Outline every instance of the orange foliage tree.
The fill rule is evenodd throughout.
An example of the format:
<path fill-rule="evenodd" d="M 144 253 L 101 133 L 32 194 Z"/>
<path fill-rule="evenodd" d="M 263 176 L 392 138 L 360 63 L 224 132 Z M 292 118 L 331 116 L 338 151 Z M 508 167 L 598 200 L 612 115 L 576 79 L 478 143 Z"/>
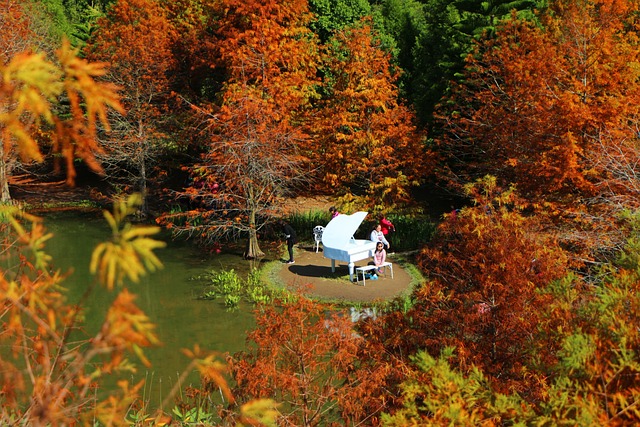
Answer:
<path fill-rule="evenodd" d="M 179 35 L 175 41 L 174 53 L 176 60 L 176 68 L 172 74 L 173 78 L 172 87 L 180 96 L 190 100 L 202 98 L 214 98 L 220 88 L 224 74 L 222 70 L 218 73 L 212 71 L 212 61 L 218 57 L 217 42 L 217 37 L 212 29 L 216 27 L 217 14 L 214 0 L 177 0 L 169 2 L 164 2 L 163 7 L 167 10 L 169 18 Z"/>
<path fill-rule="evenodd" d="M 408 188 L 418 182 L 427 169 L 428 159 L 422 145 L 421 137 L 414 124 L 415 118 L 412 112 L 398 101 L 398 89 L 395 83 L 397 76 L 390 63 L 390 54 L 384 50 L 367 20 L 357 26 L 337 32 L 327 44 L 324 65 L 324 81 L 326 96 L 319 104 L 312 124 L 317 145 L 312 147 L 314 163 L 320 165 L 321 182 L 324 187 L 367 196 L 363 202 L 373 208 L 376 204 L 388 207 L 408 200 Z"/>
<path fill-rule="evenodd" d="M 402 382 L 403 408 L 384 415 L 385 426 L 421 425 L 573 425 L 626 426 L 636 425 L 640 417 L 640 390 L 637 379 L 640 371 L 637 361 L 640 336 L 637 326 L 640 321 L 639 247 L 637 238 L 638 218 L 636 214 L 630 217 L 632 238 L 618 260 L 602 269 L 595 286 L 585 285 L 575 274 L 550 282 L 538 289 L 540 297 L 548 302 L 521 313 L 528 317 L 533 315 L 540 323 L 531 327 L 530 351 L 532 363 L 528 363 L 529 377 L 545 378 L 538 385 L 538 399 L 532 400 L 530 393 L 521 394 L 518 387 L 512 388 L 494 386 L 503 379 L 494 375 L 488 379 L 480 369 L 459 366 L 453 347 L 446 348 L 437 357 L 421 351 L 411 359 L 418 368 L 416 375 Z M 461 315 L 460 321 L 470 321 Z"/>
<path fill-rule="evenodd" d="M 257 310 L 257 328 L 248 335 L 249 349 L 230 358 L 229 363 L 236 385 L 239 403 L 243 400 L 271 398 L 278 403 L 276 420 L 280 424 L 307 426 L 352 425 L 378 425 L 381 414 L 395 398 L 386 387 L 388 377 L 401 377 L 407 370 L 405 364 L 397 359 L 385 359 L 385 354 L 375 354 L 381 349 L 370 346 L 365 339 L 357 334 L 352 320 L 335 309 L 300 296 L 296 301 L 281 306 L 264 306 Z"/>
<path fill-rule="evenodd" d="M 3 2 L 0 12 L 0 63 L 4 65 L 15 55 L 22 52 L 29 51 L 32 47 L 35 35 L 31 29 L 31 22 L 28 12 L 24 8 L 23 3 L 13 0 Z"/>
<path fill-rule="evenodd" d="M 546 366 L 546 372 L 551 373 L 545 401 L 541 407 L 539 424 L 557 423 L 574 419 L 576 424 L 605 425 L 636 425 L 640 419 L 640 390 L 637 379 L 640 375 L 637 356 L 640 345 L 640 334 L 637 327 L 640 321 L 640 279 L 638 275 L 638 248 L 634 241 L 632 251 L 626 253 L 636 260 L 622 269 L 611 269 L 609 265 L 596 286 L 584 287 L 578 279 L 560 281 L 547 288 L 547 295 L 551 296 L 553 303 L 544 314 L 547 319 L 542 326 L 550 339 L 540 341 L 539 351 L 547 351 L 544 345 L 552 340 L 558 343 L 556 363 Z"/>
<path fill-rule="evenodd" d="M 147 0 L 119 0 L 109 11 L 105 17 L 98 21 L 97 29 L 86 47 L 88 60 L 110 62 L 109 70 L 104 79 L 116 84 L 123 89 L 121 102 L 127 114 L 111 114 L 111 131 L 100 139 L 106 152 L 98 157 L 112 180 L 121 182 L 143 195 L 142 213 L 147 214 L 147 201 L 148 183 L 152 178 L 154 162 L 163 152 L 168 136 L 166 131 L 171 120 L 171 112 L 168 105 L 170 97 L 170 74 L 176 67 L 172 48 L 178 35 L 158 2 Z"/>
<path fill-rule="evenodd" d="M 522 215 L 520 202 L 512 190 L 501 191 L 493 178 L 487 177 L 483 181 L 467 187 L 467 194 L 475 201 L 475 205 L 447 218 L 439 227 L 435 238 L 418 256 L 419 267 L 429 276 L 429 281 L 413 294 L 415 305 L 406 313 L 392 313 L 385 317 L 378 330 L 373 329 L 366 334 L 379 338 L 390 351 L 408 355 L 424 349 L 436 358 L 445 347 L 455 347 L 454 365 L 466 372 L 475 365 L 502 391 L 516 391 L 531 398 L 539 397 L 540 388 L 544 383 L 544 374 L 531 373 L 531 366 L 537 358 L 553 357 L 551 348 L 547 354 L 532 352 L 536 327 L 541 320 L 541 309 L 550 303 L 550 299 L 539 294 L 538 290 L 550 281 L 565 276 L 567 267 L 567 257 L 553 239 L 539 232 L 536 220 Z"/>
<path fill-rule="evenodd" d="M 305 160 L 300 154 L 299 145 L 307 138 L 298 125 L 299 113 L 308 103 L 313 91 L 316 57 L 316 39 L 306 26 L 310 16 L 306 1 L 296 0 L 282 2 L 273 0 L 238 1 L 228 0 L 217 4 L 217 29 L 219 61 L 216 65 L 223 68 L 228 76 L 222 91 L 219 104 L 193 107 L 200 119 L 205 149 L 201 162 L 190 169 L 195 183 L 185 191 L 189 196 L 204 203 L 201 207 L 181 217 L 199 217 L 199 226 L 192 220 L 182 227 L 174 226 L 174 231 L 194 234 L 209 240 L 215 240 L 226 234 L 248 235 L 245 257 L 252 258 L 263 256 L 258 244 L 258 232 L 277 211 L 279 198 L 291 190 L 298 180 L 304 179 L 302 172 Z"/>
<path fill-rule="evenodd" d="M 582 249 L 599 240 L 598 245 L 616 245 L 606 237 L 621 239 L 609 225 L 613 214 L 622 208 L 637 206 L 638 119 L 640 110 L 637 21 L 638 2 L 614 0 L 555 1 L 540 18 L 542 26 L 514 19 L 503 26 L 494 39 L 486 41 L 468 61 L 465 83 L 456 88 L 452 100 L 439 111 L 447 127 L 446 136 L 440 139 L 438 148 L 450 173 L 447 177 L 459 185 L 489 174 L 496 176 L 503 185 L 515 184 L 519 192 L 534 205 L 549 208 L 556 216 L 577 222 L 581 232 L 571 228 L 562 239 Z"/>
<path fill-rule="evenodd" d="M 21 4 L 13 1 L 7 1 L 0 11 L 0 65 L 6 65 L 16 54 L 29 51 L 31 47 L 34 35 L 30 28 L 31 23 L 28 15 Z M 16 156 L 9 147 L 5 148 L 4 139 L 0 145 L 0 185 L 1 195 L 0 200 L 5 203 L 11 199 L 9 187 L 9 179 L 15 166 Z"/>
<path fill-rule="evenodd" d="M 57 64 L 46 59 L 43 54 L 33 54 L 32 49 L 37 45 L 37 38 L 30 29 L 30 19 L 22 5 L 9 1 L 3 3 L 0 20 L 0 109 L 3 113 L 0 117 L 0 199 L 4 203 L 11 200 L 8 184 L 12 169 L 17 159 L 24 163 L 44 160 L 41 144 L 52 151 L 66 161 L 67 171 L 67 184 L 75 185 L 75 159 L 81 157 L 93 170 L 100 171 L 102 167 L 95 161 L 95 155 L 100 149 L 95 139 L 96 121 L 106 122 L 106 111 L 120 109 L 113 85 L 96 83 L 96 79 L 105 72 L 102 64 L 90 64 L 78 58 L 66 41 L 57 51 Z M 70 120 L 57 113 L 56 105 L 63 96 L 70 106 Z"/>

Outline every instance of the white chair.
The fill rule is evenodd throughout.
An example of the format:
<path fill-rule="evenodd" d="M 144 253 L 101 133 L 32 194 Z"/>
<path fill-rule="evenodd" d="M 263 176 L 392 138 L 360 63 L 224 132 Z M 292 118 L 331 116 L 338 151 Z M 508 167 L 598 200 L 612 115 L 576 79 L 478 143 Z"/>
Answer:
<path fill-rule="evenodd" d="M 319 244 L 321 243 L 322 239 L 322 235 L 324 231 L 324 227 L 319 225 L 315 227 L 314 227 L 313 231 L 314 241 L 315 239 L 316 253 L 317 253 L 319 249 Z"/>

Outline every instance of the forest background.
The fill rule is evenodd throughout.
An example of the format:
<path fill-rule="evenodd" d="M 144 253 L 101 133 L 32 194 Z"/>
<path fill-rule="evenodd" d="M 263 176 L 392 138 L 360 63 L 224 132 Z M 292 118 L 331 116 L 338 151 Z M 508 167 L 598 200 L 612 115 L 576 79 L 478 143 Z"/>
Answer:
<path fill-rule="evenodd" d="M 101 397 L 90 392 L 103 377 L 129 366 L 126 353 L 145 361 L 142 348 L 157 343 L 151 325 L 124 284 L 157 267 L 155 227 L 130 227 L 127 215 L 151 215 L 158 223 L 208 246 L 224 239 L 247 238 L 246 257 L 260 257 L 259 237 L 267 235 L 286 198 L 301 195 L 337 195 L 342 209 L 417 216 L 424 212 L 424 192 L 451 194 L 459 211 L 444 216 L 433 239 L 420 248 L 416 261 L 427 277 L 401 306 L 392 303 L 375 319 L 366 319 L 356 325 L 328 316 L 325 307 L 301 297 L 276 306 L 260 306 L 250 349 L 221 363 L 195 346 L 189 352 L 203 376 L 203 388 L 191 391 L 171 417 L 186 424 L 195 413 L 203 422 L 314 425 L 476 425 L 635 425 L 640 417 L 637 204 L 639 130 L 638 2 L 615 0 L 481 2 L 432 0 L 342 1 L 126 0 L 111 2 L 4 0 L 0 9 L 1 113 L 0 187 L 6 220 L 19 239 L 7 238 L 6 251 L 24 251 L 20 268 L 5 272 L 2 279 L 3 339 L 24 365 L 3 359 L 2 421 L 22 425 L 167 423 L 168 413 L 140 416 L 139 385 L 120 381 L 121 392 Z M 43 246 L 47 237 L 38 220 L 11 204 L 11 182 L 17 175 L 64 176 L 69 187 L 88 175 L 108 183 L 99 196 L 116 204 L 107 216 L 115 236 L 93 253 L 92 266 L 102 284 L 118 292 L 100 335 L 79 346 L 67 339 L 81 319 L 80 308 L 67 306 L 59 287 L 62 277 L 49 269 Z M 211 396 L 220 389 L 226 398 L 224 406 Z M 27 230 L 14 218 L 33 223 Z M 231 390 L 222 372 L 234 379 Z"/>

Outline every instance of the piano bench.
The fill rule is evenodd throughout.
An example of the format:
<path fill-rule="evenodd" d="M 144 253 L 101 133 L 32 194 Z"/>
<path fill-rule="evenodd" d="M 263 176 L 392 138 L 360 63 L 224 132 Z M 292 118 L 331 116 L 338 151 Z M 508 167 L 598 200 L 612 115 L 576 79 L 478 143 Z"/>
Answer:
<path fill-rule="evenodd" d="M 386 273 L 387 269 L 385 268 L 389 267 L 391 273 L 391 277 L 393 280 L 393 266 L 391 262 L 386 262 L 381 265 L 382 266 L 368 265 L 360 267 L 356 267 L 356 278 L 358 285 L 360 280 L 360 276 L 362 274 L 363 286 L 366 286 L 366 280 L 365 275 L 367 271 L 375 270 L 379 268 L 383 268 L 385 277 L 386 277 Z"/>

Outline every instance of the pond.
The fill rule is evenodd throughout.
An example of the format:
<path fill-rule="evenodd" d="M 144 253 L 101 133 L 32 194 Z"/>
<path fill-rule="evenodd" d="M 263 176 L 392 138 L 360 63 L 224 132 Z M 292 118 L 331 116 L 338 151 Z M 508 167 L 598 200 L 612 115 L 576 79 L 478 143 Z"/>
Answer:
<path fill-rule="evenodd" d="M 144 399 L 152 405 L 159 404 L 173 386 L 190 361 L 179 349 L 192 348 L 197 343 L 202 349 L 233 353 L 244 349 L 246 333 L 254 327 L 254 319 L 250 306 L 230 311 L 220 302 L 197 299 L 203 290 L 204 282 L 192 279 L 209 270 L 223 271 L 233 269 L 245 278 L 250 266 L 238 253 L 205 254 L 190 242 L 173 241 L 167 233 L 156 238 L 167 242 L 167 247 L 156 252 L 163 263 L 164 268 L 145 277 L 137 284 L 128 283 L 127 287 L 138 296 L 137 304 L 157 326 L 157 334 L 163 344 L 159 347 L 147 349 L 145 353 L 152 363 L 152 367 L 148 368 L 133 359 L 139 371 L 131 376 L 132 383 L 144 378 L 146 382 Z M 55 235 L 48 243 L 46 249 L 53 258 L 55 267 L 65 271 L 73 267 L 73 273 L 64 283 L 69 292 L 69 301 L 74 303 L 81 300 L 86 291 L 95 281 L 89 270 L 90 257 L 95 245 L 108 238 L 109 228 L 101 215 L 57 214 L 44 216 L 46 228 Z M 91 334 L 98 330 L 104 318 L 104 314 L 115 295 L 95 285 L 86 302 L 86 330 Z M 198 376 L 194 372 L 188 376 L 187 383 L 198 384 Z"/>

